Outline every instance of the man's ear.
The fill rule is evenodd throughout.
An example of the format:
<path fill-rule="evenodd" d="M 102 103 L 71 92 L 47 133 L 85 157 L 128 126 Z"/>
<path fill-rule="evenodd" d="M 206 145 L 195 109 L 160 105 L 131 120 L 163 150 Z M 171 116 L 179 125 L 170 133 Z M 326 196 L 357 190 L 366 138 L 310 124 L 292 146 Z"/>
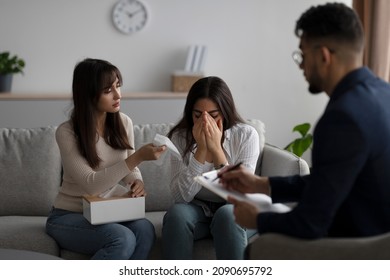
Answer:
<path fill-rule="evenodd" d="M 332 59 L 332 54 L 333 54 L 328 47 L 325 46 L 321 47 L 321 49 L 322 61 L 326 64 L 330 64 L 333 58 Z"/>

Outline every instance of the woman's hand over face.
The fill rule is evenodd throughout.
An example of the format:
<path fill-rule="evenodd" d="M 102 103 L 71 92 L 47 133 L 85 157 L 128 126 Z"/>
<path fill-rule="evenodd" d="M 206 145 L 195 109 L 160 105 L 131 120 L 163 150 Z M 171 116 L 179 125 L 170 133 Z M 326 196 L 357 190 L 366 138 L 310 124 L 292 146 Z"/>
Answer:
<path fill-rule="evenodd" d="M 198 118 L 194 123 L 194 125 L 192 129 L 193 136 L 196 142 L 198 147 L 197 148 L 202 150 L 206 150 L 207 148 L 206 140 L 204 132 L 204 127 L 202 118 Z"/>
<path fill-rule="evenodd" d="M 204 127 L 204 133 L 207 145 L 207 149 L 212 153 L 214 153 L 218 151 L 222 148 L 221 145 L 221 141 L 223 130 L 223 126 L 222 119 L 220 118 L 215 119 L 212 117 L 206 112 L 204 112 L 202 116 Z"/>

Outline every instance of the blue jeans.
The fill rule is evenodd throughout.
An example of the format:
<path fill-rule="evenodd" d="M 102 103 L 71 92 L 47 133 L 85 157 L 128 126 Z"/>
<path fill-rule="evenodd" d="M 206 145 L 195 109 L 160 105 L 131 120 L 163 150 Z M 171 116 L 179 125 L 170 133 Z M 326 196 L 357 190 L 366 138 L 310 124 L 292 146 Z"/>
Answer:
<path fill-rule="evenodd" d="M 217 209 L 212 217 L 206 217 L 202 208 L 195 204 L 191 203 L 187 204 L 181 203 L 177 203 L 172 206 L 164 216 L 162 234 L 163 255 L 165 259 L 192 259 L 193 245 L 194 241 L 211 236 L 212 236 L 217 259 L 244 259 L 244 251 L 247 244 L 248 237 L 245 229 L 235 223 L 233 212 L 233 205 L 229 204 L 225 204 Z M 254 231 L 250 233 L 253 235 Z"/>
<path fill-rule="evenodd" d="M 60 247 L 72 251 L 85 254 L 92 255 L 92 259 L 110 260 L 141 259 L 147 259 L 155 240 L 155 231 L 152 223 L 146 219 L 117 223 L 111 223 L 99 225 L 92 225 L 84 217 L 82 213 L 73 212 L 60 209 L 53 208 L 46 222 L 46 232 L 56 240 Z"/>

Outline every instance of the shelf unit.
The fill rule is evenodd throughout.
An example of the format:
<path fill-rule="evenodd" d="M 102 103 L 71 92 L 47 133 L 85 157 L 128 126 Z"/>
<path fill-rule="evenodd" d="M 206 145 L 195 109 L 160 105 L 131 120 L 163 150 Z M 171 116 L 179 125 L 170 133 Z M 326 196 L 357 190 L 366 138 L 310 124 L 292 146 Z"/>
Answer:
<path fill-rule="evenodd" d="M 0 93 L 0 101 L 6 101 L 29 100 L 68 100 L 72 99 L 72 96 L 69 92 L 68 94 L 64 93 L 41 93 L 43 94 L 35 93 Z M 121 99 L 125 100 L 130 99 L 185 99 L 188 93 L 182 92 L 133 92 L 131 93 L 122 93 Z"/>

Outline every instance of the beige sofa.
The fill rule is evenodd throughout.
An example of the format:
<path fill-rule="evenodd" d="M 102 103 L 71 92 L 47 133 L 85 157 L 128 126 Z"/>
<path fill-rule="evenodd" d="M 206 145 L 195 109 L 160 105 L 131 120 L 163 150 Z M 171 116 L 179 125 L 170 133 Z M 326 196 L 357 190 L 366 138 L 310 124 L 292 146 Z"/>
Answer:
<path fill-rule="evenodd" d="M 0 248 L 34 251 L 60 257 L 66 259 L 85 259 L 90 257 L 60 248 L 54 240 L 45 233 L 45 224 L 47 215 L 52 205 L 53 200 L 58 191 L 61 180 L 61 161 L 59 151 L 54 136 L 56 127 L 42 127 L 44 128 L 21 129 L 0 128 Z M 173 202 L 169 190 L 169 177 L 170 171 L 169 158 L 165 156 L 163 165 L 157 165 L 152 162 L 144 162 L 139 166 L 143 175 L 147 193 L 146 202 L 146 217 L 152 221 L 155 227 L 157 238 L 156 243 L 150 255 L 150 259 L 161 259 L 161 236 L 162 220 L 166 210 Z M 255 127 L 259 133 L 261 141 L 261 155 L 258 161 L 257 173 L 264 175 L 280 175 L 305 174 L 310 172 L 305 161 L 286 151 L 265 143 L 263 123 L 257 120 L 250 120 L 249 123 Z M 143 124 L 134 126 L 136 148 L 151 141 L 156 133 L 166 135 L 172 124 Z M 194 242 L 194 259 L 214 259 L 215 256 L 211 238 Z"/>

